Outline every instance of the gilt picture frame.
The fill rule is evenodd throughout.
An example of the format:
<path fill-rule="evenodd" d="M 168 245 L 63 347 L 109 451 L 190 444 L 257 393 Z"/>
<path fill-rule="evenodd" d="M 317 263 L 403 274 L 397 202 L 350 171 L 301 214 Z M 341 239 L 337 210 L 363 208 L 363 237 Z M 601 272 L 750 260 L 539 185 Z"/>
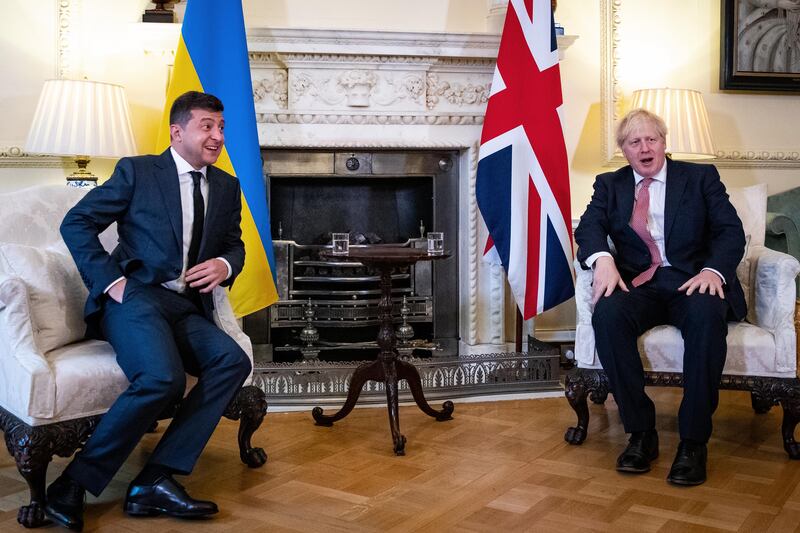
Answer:
<path fill-rule="evenodd" d="M 764 92 L 781 92 L 800 93 L 800 0 L 721 0 L 720 90 L 742 90 Z"/>

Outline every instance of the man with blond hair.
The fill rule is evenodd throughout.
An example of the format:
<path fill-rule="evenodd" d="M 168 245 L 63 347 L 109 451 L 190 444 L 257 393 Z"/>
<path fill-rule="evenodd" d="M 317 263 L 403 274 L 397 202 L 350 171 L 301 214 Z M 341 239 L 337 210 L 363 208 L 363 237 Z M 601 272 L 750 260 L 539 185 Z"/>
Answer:
<path fill-rule="evenodd" d="M 593 196 L 575 232 L 581 266 L 593 269 L 593 322 L 598 356 L 607 375 L 626 433 L 631 434 L 628 446 L 618 458 L 616 468 L 621 472 L 642 473 L 650 470 L 650 462 L 658 458 L 658 438 L 655 421 L 655 406 L 645 392 L 644 372 L 637 345 L 638 336 L 656 325 L 669 324 L 680 330 L 684 340 L 684 396 L 678 413 L 680 443 L 667 480 L 676 485 L 699 485 L 706 480 L 707 443 L 712 432 L 712 415 L 718 405 L 718 387 L 726 357 L 727 319 L 740 320 L 747 314 L 743 292 L 736 275 L 736 267 L 744 255 L 745 239 L 741 223 L 714 166 L 674 161 L 666 156 L 666 127 L 661 118 L 641 108 L 629 112 L 618 125 L 616 141 L 630 164 L 616 171 L 597 176 Z"/>

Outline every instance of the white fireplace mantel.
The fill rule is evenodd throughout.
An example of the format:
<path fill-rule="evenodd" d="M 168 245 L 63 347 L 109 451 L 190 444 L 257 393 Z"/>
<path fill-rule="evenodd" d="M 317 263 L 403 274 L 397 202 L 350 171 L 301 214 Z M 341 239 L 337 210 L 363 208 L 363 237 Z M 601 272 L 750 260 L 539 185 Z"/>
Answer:
<path fill-rule="evenodd" d="M 264 146 L 323 147 L 406 147 L 425 148 L 440 147 L 467 148 L 478 139 L 488 96 L 499 40 L 499 36 L 484 34 L 403 33 L 393 32 L 274 29 L 251 29 L 247 35 L 260 140 Z"/>

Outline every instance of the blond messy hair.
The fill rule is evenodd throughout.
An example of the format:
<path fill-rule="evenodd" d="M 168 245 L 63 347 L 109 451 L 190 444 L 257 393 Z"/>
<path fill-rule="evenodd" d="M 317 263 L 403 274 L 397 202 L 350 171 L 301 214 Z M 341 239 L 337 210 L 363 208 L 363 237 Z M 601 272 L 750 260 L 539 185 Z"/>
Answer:
<path fill-rule="evenodd" d="M 659 116 L 643 108 L 638 108 L 632 110 L 625 115 L 618 125 L 616 131 L 616 144 L 620 148 L 631 133 L 643 125 L 648 123 L 654 126 L 657 132 L 662 139 L 666 140 L 667 131 L 667 127 L 663 119 Z"/>

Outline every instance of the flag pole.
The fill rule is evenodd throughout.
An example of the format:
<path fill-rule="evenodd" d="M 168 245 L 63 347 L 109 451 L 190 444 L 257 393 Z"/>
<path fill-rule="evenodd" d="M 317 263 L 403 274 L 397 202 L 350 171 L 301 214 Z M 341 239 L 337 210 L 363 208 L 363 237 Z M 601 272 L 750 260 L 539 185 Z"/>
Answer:
<path fill-rule="evenodd" d="M 515 339 L 515 352 L 522 352 L 522 337 L 523 325 L 524 321 L 521 313 L 518 307 L 516 309 Z"/>

